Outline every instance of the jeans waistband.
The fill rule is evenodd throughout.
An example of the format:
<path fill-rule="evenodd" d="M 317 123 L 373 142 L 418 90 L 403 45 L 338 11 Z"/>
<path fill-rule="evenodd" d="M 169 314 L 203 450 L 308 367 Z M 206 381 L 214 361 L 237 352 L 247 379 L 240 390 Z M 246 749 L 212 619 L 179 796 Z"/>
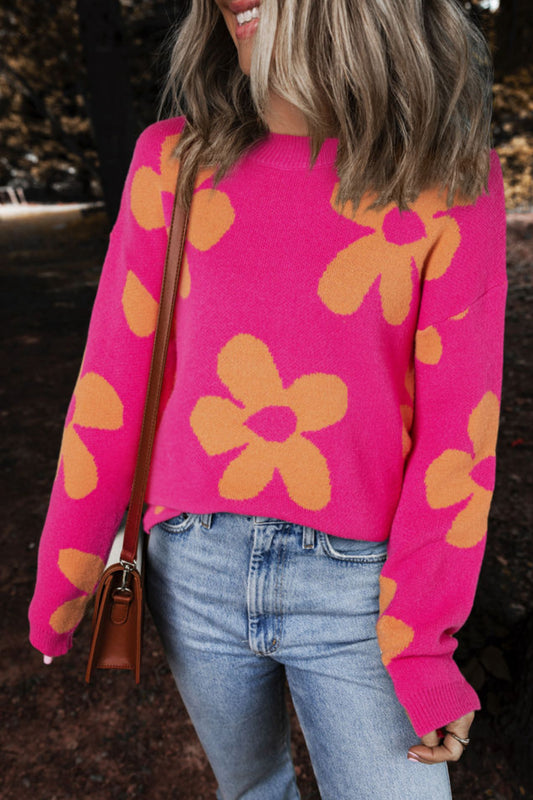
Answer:
<path fill-rule="evenodd" d="M 302 529 L 302 547 L 305 549 L 313 549 L 316 545 L 316 530 L 307 526 L 300 526 Z M 265 516 L 253 515 L 250 518 L 254 525 L 269 524 L 279 523 L 280 519 Z M 200 520 L 203 527 L 207 529 L 211 528 L 213 513 L 205 513 L 200 515 Z"/>
<path fill-rule="evenodd" d="M 301 526 L 302 530 L 302 547 L 305 549 L 313 549 L 316 545 L 316 530 L 308 526 Z M 279 519 L 268 517 L 255 515 L 252 517 L 254 524 L 265 524 L 280 523 Z"/>

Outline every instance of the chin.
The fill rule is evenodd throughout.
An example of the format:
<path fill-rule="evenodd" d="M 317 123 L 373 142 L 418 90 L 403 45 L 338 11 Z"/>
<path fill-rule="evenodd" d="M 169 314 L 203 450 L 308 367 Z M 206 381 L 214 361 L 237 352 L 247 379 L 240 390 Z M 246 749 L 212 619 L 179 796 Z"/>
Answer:
<path fill-rule="evenodd" d="M 250 61 L 248 58 L 243 58 L 239 57 L 239 65 L 243 73 L 248 76 L 250 75 L 251 66 Z"/>

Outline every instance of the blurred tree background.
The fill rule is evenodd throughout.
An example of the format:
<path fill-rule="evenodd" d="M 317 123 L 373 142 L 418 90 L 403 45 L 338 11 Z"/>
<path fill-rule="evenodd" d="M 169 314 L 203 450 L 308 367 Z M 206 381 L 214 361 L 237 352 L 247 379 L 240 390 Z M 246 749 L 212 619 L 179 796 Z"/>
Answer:
<path fill-rule="evenodd" d="M 136 138 L 143 128 L 155 120 L 157 100 L 167 63 L 160 53 L 164 38 L 183 12 L 184 1 L 140 0 L 16 0 L 0 6 L 0 186 L 21 187 L 28 201 L 58 202 L 99 200 L 104 196 L 103 174 L 114 168 L 112 154 L 118 163 L 118 171 L 123 181 Z M 106 131 L 116 139 L 111 148 L 104 143 Z M 116 178 L 114 190 L 105 193 L 116 201 Z"/>
<path fill-rule="evenodd" d="M 21 187 L 28 201 L 84 201 L 102 199 L 105 193 L 109 205 L 114 207 L 137 134 L 155 119 L 157 103 L 168 61 L 162 49 L 164 40 L 187 6 L 186 0 L 21 0 L 4 0 L 0 9 L 0 186 Z M 506 178 L 508 208 L 530 207 L 533 202 L 533 77 L 531 47 L 533 28 L 531 0 L 502 0 L 497 14 L 481 8 L 490 4 L 480 1 L 465 4 L 475 15 L 491 43 L 495 64 L 493 140 L 503 161 Z M 108 178 L 108 188 L 102 180 L 102 173 Z"/>

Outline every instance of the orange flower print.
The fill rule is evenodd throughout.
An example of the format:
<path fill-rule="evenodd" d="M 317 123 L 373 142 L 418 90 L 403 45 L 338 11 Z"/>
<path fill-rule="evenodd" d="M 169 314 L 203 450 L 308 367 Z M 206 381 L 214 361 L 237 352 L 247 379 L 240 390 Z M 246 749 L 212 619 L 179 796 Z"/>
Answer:
<path fill-rule="evenodd" d="M 236 500 L 250 499 L 260 493 L 273 478 L 276 469 L 279 473 L 291 499 L 302 508 L 316 510 L 324 508 L 331 499 L 330 474 L 326 460 L 319 448 L 304 436 L 305 432 L 321 430 L 341 420 L 347 411 L 347 386 L 337 375 L 322 373 L 312 373 L 301 376 L 285 389 L 272 356 L 265 342 L 249 334 L 237 334 L 225 344 L 218 354 L 217 375 L 236 401 L 219 396 L 203 396 L 196 403 L 190 416 L 190 424 L 201 445 L 209 455 L 216 455 L 238 448 L 244 448 L 227 466 L 219 482 L 219 493 L 226 498 Z"/>
<path fill-rule="evenodd" d="M 447 508 L 468 499 L 467 505 L 457 513 L 446 535 L 446 540 L 449 544 L 459 548 L 473 547 L 484 538 L 492 494 L 493 484 L 494 463 L 499 417 L 499 402 L 495 394 L 488 391 L 470 414 L 468 425 L 468 436 L 472 445 L 473 456 L 470 452 L 452 449 L 445 450 L 427 468 L 425 476 L 426 499 L 431 508 L 438 509 Z"/>
<path fill-rule="evenodd" d="M 393 659 L 407 648 L 414 638 L 414 632 L 413 628 L 401 620 L 393 616 L 384 613 L 393 599 L 397 588 L 397 583 L 392 579 L 381 575 L 379 580 L 380 584 L 380 596 L 379 600 L 380 614 L 376 627 L 376 631 L 383 664 L 387 666 Z"/>
<path fill-rule="evenodd" d="M 422 329 L 418 330 L 415 336 L 415 357 L 421 362 L 430 365 L 434 365 L 438 363 L 442 355 L 442 341 L 439 333 L 436 327 L 432 325 Z"/>
<path fill-rule="evenodd" d="M 413 364 L 407 369 L 404 384 L 405 389 L 409 398 L 409 402 L 400 405 L 400 410 L 402 421 L 402 458 L 405 458 L 410 451 L 412 444 L 411 434 L 414 412 L 413 406 L 414 390 L 414 379 L 415 377 Z"/>
<path fill-rule="evenodd" d="M 131 188 L 130 205 L 133 216 L 141 227 L 146 230 L 152 230 L 166 226 L 164 207 L 164 193 L 169 196 L 174 195 L 180 161 L 172 157 L 173 152 L 181 134 L 166 136 L 161 145 L 160 155 L 159 172 L 146 165 L 139 167 L 133 177 Z"/>
<path fill-rule="evenodd" d="M 60 634 L 68 632 L 77 626 L 83 616 L 86 605 L 105 569 L 105 564 L 101 558 L 93 554 L 84 552 L 74 548 L 68 548 L 59 550 L 58 565 L 61 571 L 75 587 L 85 593 L 81 596 L 67 601 L 54 611 L 49 620 L 49 624 L 55 632 Z"/>
<path fill-rule="evenodd" d="M 469 312 L 470 308 L 468 307 L 454 316 L 450 317 L 450 319 L 456 321 L 456 320 L 460 320 L 466 317 Z"/>
<path fill-rule="evenodd" d="M 194 194 L 191 205 L 190 217 L 187 234 L 187 239 L 194 248 L 200 251 L 205 252 L 217 244 L 233 225 L 235 218 L 235 213 L 229 197 L 225 192 L 210 188 L 197 190 Z M 179 287 L 179 295 L 184 298 L 189 296 L 191 289 L 191 277 L 189 261 L 185 252 L 180 276 Z"/>
<path fill-rule="evenodd" d="M 437 328 L 434 324 L 423 329 L 419 329 L 416 333 L 415 338 L 415 355 L 417 360 L 428 365 L 433 365 L 438 364 L 442 356 L 443 351 L 442 340 Z M 453 316 L 449 317 L 450 320 L 457 321 L 463 319 L 469 313 L 469 308 Z"/>
<path fill-rule="evenodd" d="M 122 296 L 122 305 L 124 314 L 128 325 L 131 331 L 136 335 L 140 337 L 146 337 L 150 335 L 154 332 L 156 325 L 159 304 L 141 282 L 132 270 L 128 270 L 125 284 Z"/>
<path fill-rule="evenodd" d="M 185 299 L 189 296 L 191 289 L 191 277 L 189 264 L 186 252 L 184 253 L 180 272 L 179 281 L 178 294 Z"/>
<path fill-rule="evenodd" d="M 140 226 L 146 230 L 152 230 L 166 226 L 164 201 L 168 200 L 167 209 L 171 208 L 176 185 L 180 161 L 172 156 L 181 134 L 166 136 L 161 145 L 159 172 L 145 165 L 141 166 L 134 174 L 131 189 L 130 207 L 133 215 Z M 215 172 L 213 168 L 199 170 L 194 186 L 199 186 Z M 167 221 L 170 225 L 170 212 Z"/>
<path fill-rule="evenodd" d="M 420 275 L 425 262 L 430 254 L 425 280 L 439 278 L 446 272 L 460 243 L 460 230 L 452 216 L 436 216 L 447 209 L 444 200 L 436 191 L 428 191 L 420 194 L 409 210 L 400 212 L 396 204 L 392 203 L 377 211 L 368 208 L 374 197 L 365 194 L 356 212 L 350 200 L 343 206 L 341 214 L 366 229 L 368 233 L 338 252 L 321 276 L 318 287 L 318 296 L 333 313 L 344 315 L 352 314 L 357 311 L 374 283 L 379 280 L 378 286 L 384 318 L 390 325 L 400 325 L 407 318 L 413 293 L 412 271 L 413 265 Z M 338 182 L 332 193 L 331 204 L 334 209 L 338 190 Z M 446 228 L 446 236 L 441 235 Z"/>
<path fill-rule="evenodd" d="M 64 484 L 66 493 L 72 499 L 83 499 L 96 488 L 98 481 L 98 470 L 94 459 L 75 428 L 82 427 L 104 430 L 117 430 L 123 425 L 123 405 L 115 390 L 100 374 L 89 372 L 79 379 L 74 390 L 75 404 L 74 414 L 64 430 L 58 466 L 63 462 Z"/>
<path fill-rule="evenodd" d="M 140 166 L 133 178 L 131 190 L 131 212 L 138 223 L 144 230 L 152 230 L 170 226 L 170 210 L 165 216 L 165 208 L 170 209 L 173 203 L 179 164 L 171 155 L 181 134 L 167 136 L 161 146 L 159 173 L 147 166 Z M 206 251 L 215 245 L 233 225 L 235 214 L 227 193 L 211 188 L 196 190 L 193 196 L 187 233 L 187 240 L 197 250 Z M 122 297 L 122 306 L 127 323 L 133 333 L 141 337 L 148 336 L 155 331 L 158 308 L 158 303 L 131 269 L 127 275 Z M 191 288 L 190 268 L 187 253 L 184 252 L 178 287 L 179 295 L 184 298 L 189 296 Z M 195 184 L 197 188 L 214 173 L 213 167 L 199 171 Z"/>

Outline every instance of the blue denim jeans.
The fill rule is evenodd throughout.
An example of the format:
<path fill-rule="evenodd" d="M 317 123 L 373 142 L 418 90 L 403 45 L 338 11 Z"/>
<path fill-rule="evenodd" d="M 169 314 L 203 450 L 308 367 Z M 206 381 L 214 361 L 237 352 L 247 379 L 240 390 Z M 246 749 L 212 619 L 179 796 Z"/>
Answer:
<path fill-rule="evenodd" d="M 227 513 L 183 514 L 152 527 L 148 541 L 146 579 L 147 602 L 161 638 L 176 684 L 216 777 L 218 800 L 298 800 L 299 796 L 290 749 L 290 732 L 284 693 L 286 679 L 310 755 L 322 800 L 451 800 L 447 764 L 425 765 L 407 760 L 407 749 L 419 741 L 405 712 L 396 697 L 390 677 L 381 662 L 375 627 L 378 615 L 379 575 L 385 559 L 387 544 L 339 538 L 311 528 L 271 518 Z"/>

